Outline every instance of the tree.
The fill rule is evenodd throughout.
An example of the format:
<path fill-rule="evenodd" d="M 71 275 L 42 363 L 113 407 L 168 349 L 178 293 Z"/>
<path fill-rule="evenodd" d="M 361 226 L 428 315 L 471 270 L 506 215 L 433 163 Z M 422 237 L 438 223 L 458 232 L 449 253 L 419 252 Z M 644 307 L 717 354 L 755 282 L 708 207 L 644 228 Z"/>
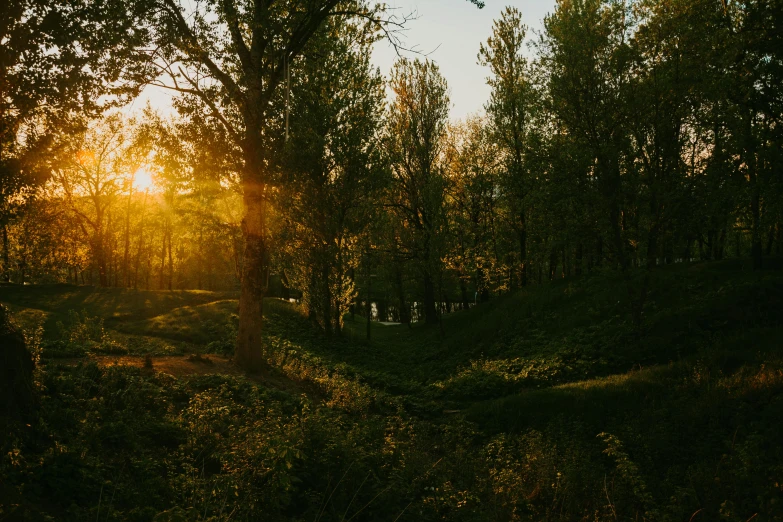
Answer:
<path fill-rule="evenodd" d="M 94 263 L 98 273 L 100 286 L 110 286 L 109 274 L 112 238 L 114 232 L 111 226 L 112 208 L 123 189 L 130 182 L 139 165 L 133 162 L 134 157 L 142 157 L 146 155 L 132 152 L 134 148 L 132 122 L 127 122 L 117 113 L 94 125 L 78 139 L 74 140 L 69 146 L 63 164 L 55 171 L 54 178 L 65 195 L 69 207 L 84 236 L 85 242 L 89 245 Z"/>
<path fill-rule="evenodd" d="M 478 117 L 470 117 L 463 123 L 450 126 L 446 156 L 448 183 L 448 202 L 449 232 L 452 240 L 448 257 L 450 264 L 459 276 L 461 307 L 467 309 L 469 300 L 467 290 L 468 282 L 472 279 L 483 300 L 487 299 L 491 292 L 507 287 L 506 274 L 506 265 L 502 256 L 497 219 L 500 213 L 497 207 L 499 202 L 498 180 L 501 170 L 500 147 L 493 142 L 493 134 L 485 120 Z"/>
<path fill-rule="evenodd" d="M 442 270 L 443 240 L 446 222 L 444 202 L 446 183 L 442 154 L 444 149 L 449 106 L 446 82 L 433 62 L 402 59 L 395 64 L 390 83 L 395 96 L 390 106 L 386 126 L 385 140 L 393 175 L 393 185 L 390 195 L 390 205 L 398 219 L 397 224 L 405 238 L 406 247 L 418 264 L 424 286 L 423 297 L 425 321 L 430 324 L 438 322 L 435 300 L 437 283 Z"/>
<path fill-rule="evenodd" d="M 490 100 L 485 106 L 492 125 L 494 137 L 502 149 L 505 166 L 505 171 L 501 184 L 509 210 L 512 226 L 518 238 L 519 250 L 519 282 L 524 286 L 527 282 L 528 255 L 526 214 L 529 210 L 526 199 L 531 190 L 532 180 L 525 172 L 524 159 L 527 135 L 531 122 L 531 113 L 533 105 L 533 87 L 530 79 L 527 61 L 522 52 L 526 31 L 519 9 L 508 6 L 493 24 L 493 35 L 480 47 L 479 63 L 489 66 L 492 76 L 486 80 L 492 89 Z"/>
<path fill-rule="evenodd" d="M 48 176 L 52 168 L 51 162 L 64 136 L 82 131 L 84 119 L 99 113 L 109 105 L 135 94 L 146 75 L 145 60 L 141 59 L 138 48 L 144 39 L 145 29 L 140 20 L 141 10 L 132 8 L 122 0 L 105 0 L 101 2 L 82 0 L 14 0 L 0 10 L 0 40 L 2 47 L 0 54 L 0 224 L 3 240 L 3 278 L 8 281 L 8 249 L 7 226 L 20 213 L 21 205 Z"/>
<path fill-rule="evenodd" d="M 383 81 L 378 71 L 373 71 L 370 64 L 371 40 L 361 37 L 361 28 L 334 19 L 326 24 L 293 67 L 290 139 L 286 144 L 287 155 L 282 164 L 283 176 L 288 180 L 283 190 L 280 217 L 283 226 L 279 234 L 284 274 L 291 285 L 302 290 L 304 303 L 313 319 L 317 321 L 326 333 L 341 333 L 343 316 L 354 297 L 354 281 L 348 276 L 357 268 L 362 252 L 358 245 L 378 209 L 376 202 L 386 180 L 379 144 L 379 136 L 383 107 Z"/>

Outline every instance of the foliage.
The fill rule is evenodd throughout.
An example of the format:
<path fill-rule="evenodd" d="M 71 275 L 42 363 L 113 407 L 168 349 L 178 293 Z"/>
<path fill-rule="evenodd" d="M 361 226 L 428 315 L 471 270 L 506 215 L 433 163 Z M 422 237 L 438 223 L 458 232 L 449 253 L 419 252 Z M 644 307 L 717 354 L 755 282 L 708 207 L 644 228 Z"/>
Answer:
<path fill-rule="evenodd" d="M 129 350 L 112 339 L 105 330 L 103 318 L 89 316 L 85 310 L 80 313 L 70 309 L 66 323 L 58 321 L 56 325 L 59 334 L 56 340 L 45 342 L 44 351 L 47 357 L 83 357 L 89 353 L 98 354 L 126 354 Z"/>
<path fill-rule="evenodd" d="M 617 519 L 682 520 L 699 511 L 706 518 L 774 520 L 781 515 L 777 501 L 783 455 L 774 449 L 783 390 L 783 362 L 779 348 L 781 305 L 778 272 L 755 274 L 725 262 L 660 270 L 641 336 L 616 303 L 624 288 L 613 273 L 536 288 L 445 318 L 446 338 L 423 326 L 378 327 L 372 344 L 352 337 L 356 325 L 348 319 L 344 339 L 324 337 L 293 304 L 277 301 L 268 302 L 266 338 L 269 370 L 261 387 L 254 378 L 208 374 L 175 377 L 159 371 L 123 366 L 100 366 L 86 358 L 75 364 L 52 358 L 45 341 L 37 378 L 35 423 L 12 426 L 3 443 L 1 508 L 16 519 L 202 520 L 253 519 L 260 512 L 272 520 L 340 520 L 352 517 L 394 521 L 400 514 L 420 520 L 613 520 Z M 101 335 L 100 320 L 82 312 L 65 328 L 69 336 L 91 347 Z M 217 340 L 231 329 L 213 318 L 205 330 Z M 62 286 L 40 298 L 51 304 L 77 287 Z M 184 303 L 161 291 L 156 307 L 182 307 Z M 119 302 L 107 296 L 100 312 L 110 318 Z M 183 294 L 192 307 L 204 293 Z M 27 293 L 14 299 L 39 307 Z M 163 313 L 140 306 L 134 313 Z M 650 365 L 651 354 L 665 364 Z M 223 320 L 235 321 L 227 308 Z M 96 306 L 98 291 L 87 301 Z"/>

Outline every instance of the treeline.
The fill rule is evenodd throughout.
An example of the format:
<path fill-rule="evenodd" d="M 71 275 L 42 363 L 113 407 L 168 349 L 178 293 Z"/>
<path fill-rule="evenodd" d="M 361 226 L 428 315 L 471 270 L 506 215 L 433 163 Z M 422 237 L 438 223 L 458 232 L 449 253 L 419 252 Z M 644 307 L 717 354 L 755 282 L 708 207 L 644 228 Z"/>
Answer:
<path fill-rule="evenodd" d="M 494 24 L 492 36 L 477 50 L 492 89 L 484 114 L 450 123 L 448 86 L 434 61 L 401 58 L 386 80 L 370 64 L 370 52 L 381 27 L 373 17 L 335 16 L 326 19 L 299 55 L 274 70 L 277 89 L 269 92 L 261 141 L 245 128 L 254 115 L 247 106 L 228 103 L 232 91 L 213 83 L 214 97 L 175 83 L 177 118 L 168 123 L 148 112 L 136 122 L 106 119 L 81 136 L 38 194 L 25 203 L 30 210 L 4 222 L 4 277 L 155 288 L 229 288 L 244 277 L 249 297 L 265 294 L 300 297 L 313 320 L 327 332 L 339 332 L 346 311 L 369 315 L 374 301 L 384 317 L 407 323 L 414 316 L 436 324 L 441 314 L 521 287 L 601 269 L 627 271 L 671 263 L 749 256 L 760 269 L 766 256 L 780 255 L 783 200 L 781 129 L 783 72 L 780 28 L 783 6 L 777 1 L 660 0 L 614 1 L 562 0 L 544 22 L 543 33 L 529 39 L 520 11 L 508 7 Z M 96 159 L 89 169 L 78 152 L 99 150 L 101 140 L 116 139 L 106 125 L 132 129 L 113 159 Z M 134 191 L 129 177 L 144 164 L 159 182 L 154 192 Z M 646 286 L 628 284 L 635 304 L 643 308 Z M 263 172 L 256 182 L 244 170 Z"/>
<path fill-rule="evenodd" d="M 147 112 L 141 120 L 114 114 L 95 122 L 83 133 L 72 136 L 61 143 L 57 159 L 47 181 L 30 197 L 19 200 L 14 211 L 18 217 L 3 227 L 3 279 L 17 283 L 60 282 L 141 289 L 234 289 L 237 284 L 242 252 L 238 198 L 235 192 L 194 172 L 200 167 L 192 161 L 189 167 L 169 166 L 159 140 L 154 148 L 151 141 L 164 138 L 167 131 L 153 114 Z M 184 159 L 188 152 L 183 148 L 180 153 Z"/>

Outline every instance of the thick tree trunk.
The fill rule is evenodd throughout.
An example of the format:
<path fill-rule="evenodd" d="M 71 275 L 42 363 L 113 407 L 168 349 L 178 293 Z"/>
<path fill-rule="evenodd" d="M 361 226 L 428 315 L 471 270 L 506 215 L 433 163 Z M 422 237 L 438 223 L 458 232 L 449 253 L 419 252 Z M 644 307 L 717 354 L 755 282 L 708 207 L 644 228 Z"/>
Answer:
<path fill-rule="evenodd" d="M 251 371 L 258 371 L 266 366 L 265 355 L 262 342 L 263 301 L 268 289 L 269 255 L 266 234 L 266 204 L 263 184 L 253 181 L 252 177 L 243 183 L 244 192 L 243 197 L 245 214 L 242 223 L 242 227 L 245 243 L 242 267 L 238 337 L 235 355 L 236 362 L 245 369 Z"/>

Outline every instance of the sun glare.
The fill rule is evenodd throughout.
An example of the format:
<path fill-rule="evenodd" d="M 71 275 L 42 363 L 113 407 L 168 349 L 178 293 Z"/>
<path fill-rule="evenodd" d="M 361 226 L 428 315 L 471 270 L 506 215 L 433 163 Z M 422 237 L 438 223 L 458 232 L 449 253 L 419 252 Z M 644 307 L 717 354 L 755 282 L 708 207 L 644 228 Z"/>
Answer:
<path fill-rule="evenodd" d="M 145 168 L 141 167 L 134 173 L 133 182 L 133 186 L 135 190 L 140 191 L 153 190 L 155 183 L 153 179 L 153 175 Z"/>

